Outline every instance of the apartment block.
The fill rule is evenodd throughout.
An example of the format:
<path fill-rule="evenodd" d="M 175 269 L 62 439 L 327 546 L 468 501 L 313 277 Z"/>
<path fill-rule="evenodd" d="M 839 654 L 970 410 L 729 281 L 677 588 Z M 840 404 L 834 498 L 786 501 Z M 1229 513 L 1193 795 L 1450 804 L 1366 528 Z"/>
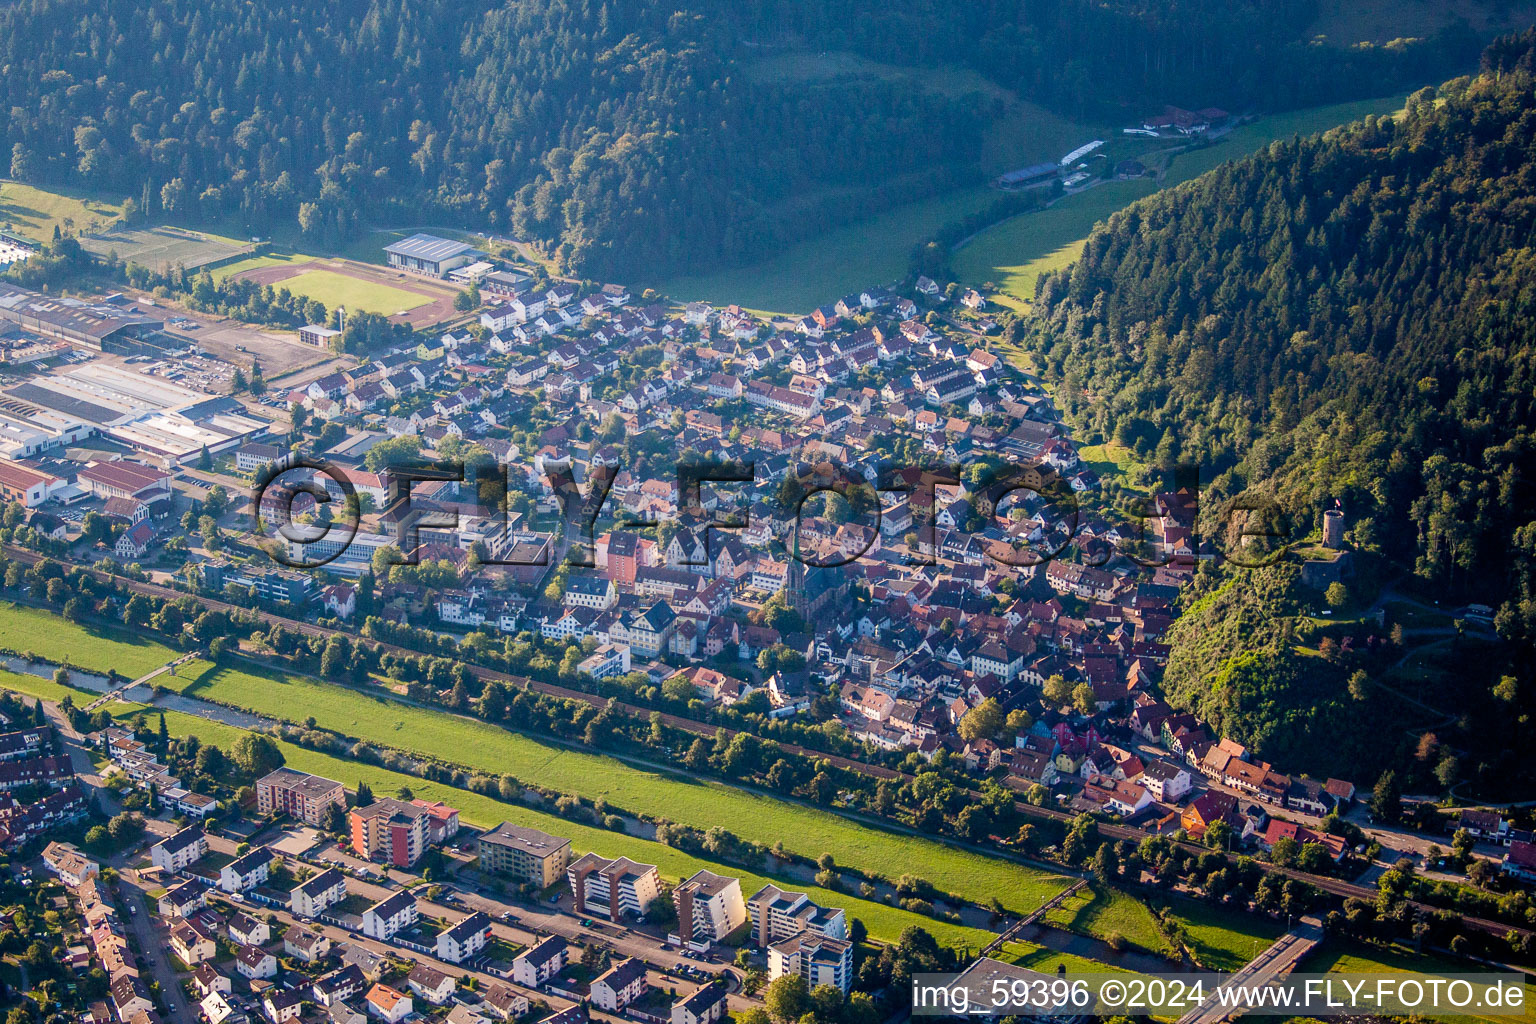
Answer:
<path fill-rule="evenodd" d="M 383 941 L 391 939 L 399 932 L 415 924 L 420 917 L 416 899 L 410 892 L 402 891 L 395 893 L 364 911 L 363 918 L 363 932 L 370 937 Z"/>
<path fill-rule="evenodd" d="M 366 859 L 385 862 L 396 867 L 407 868 L 415 864 L 427 850 L 431 817 L 425 808 L 390 798 L 382 798 L 364 808 L 353 808 L 349 813 L 350 847 L 355 854 Z"/>
<path fill-rule="evenodd" d="M 517 826 L 504 822 L 479 838 L 480 869 L 514 877 L 541 889 L 551 886 L 564 877 L 570 864 L 570 843 L 568 839 L 550 835 L 535 829 Z"/>
<path fill-rule="evenodd" d="M 328 807 L 335 803 L 345 808 L 345 791 L 342 783 L 283 767 L 278 769 L 256 782 L 258 813 L 264 816 L 275 813 L 283 813 L 312 826 L 319 826 Z"/>
<path fill-rule="evenodd" d="M 569 866 L 568 875 L 578 910 L 607 918 L 614 922 L 622 921 L 625 914 L 640 918 L 658 894 L 660 885 L 656 867 L 635 862 L 625 857 L 610 861 L 589 852 Z"/>
<path fill-rule="evenodd" d="M 806 931 L 787 939 L 770 945 L 768 951 L 769 979 L 773 980 L 785 975 L 798 975 L 804 978 L 808 988 L 813 989 L 823 984 L 835 986 L 846 995 L 850 989 L 852 978 L 852 943 Z"/>
<path fill-rule="evenodd" d="M 299 883 L 290 893 L 290 911 L 297 915 L 310 918 L 316 917 L 328 907 L 346 898 L 346 878 L 336 868 L 328 868 Z"/>
<path fill-rule="evenodd" d="M 747 901 L 752 924 L 752 936 L 755 944 L 762 947 L 790 938 L 802 932 L 843 940 L 847 938 L 847 926 L 845 914 L 840 908 L 822 908 L 811 902 L 804 893 L 786 891 L 772 885 L 766 885 Z"/>
<path fill-rule="evenodd" d="M 702 869 L 679 885 L 673 893 L 678 917 L 677 935 L 680 942 L 706 945 L 721 941 L 747 921 L 748 915 L 738 879 L 715 874 Z"/>

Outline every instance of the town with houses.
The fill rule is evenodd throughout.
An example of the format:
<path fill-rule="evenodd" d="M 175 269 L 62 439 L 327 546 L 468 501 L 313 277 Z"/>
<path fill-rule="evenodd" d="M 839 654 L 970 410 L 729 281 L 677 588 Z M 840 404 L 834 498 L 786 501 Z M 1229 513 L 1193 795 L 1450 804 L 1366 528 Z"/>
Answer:
<path fill-rule="evenodd" d="M 1205 556 L 1192 488 L 1148 495 L 1150 514 L 1135 520 L 1106 495 L 1048 394 L 1010 363 L 987 296 L 926 278 L 860 291 L 792 319 L 557 279 L 451 239 L 418 233 L 387 247 L 388 267 L 460 286 L 481 305 L 403 345 L 351 352 L 344 315 L 281 340 L 250 328 L 235 352 L 212 343 L 209 322 L 126 293 L 73 299 L 0 283 L 0 495 L 34 551 L 91 566 L 105 559 L 126 579 L 346 635 L 373 621 L 550 650 L 585 692 L 626 680 L 680 694 L 701 714 L 724 710 L 835 730 L 876 766 L 944 762 L 1033 806 L 1267 858 L 1283 843 L 1323 875 L 1358 853 L 1323 820 L 1361 812 L 1356 783 L 1265 761 L 1159 695 L 1180 594 Z M 0 836 L 12 888 L 30 885 L 52 918 L 80 1022 L 388 1021 L 711 1024 L 761 1004 L 760 986 L 788 976 L 850 994 L 859 938 L 843 908 L 713 871 L 665 880 L 657 867 L 509 822 L 477 830 L 443 802 L 374 794 L 286 766 L 261 774 L 245 794 L 196 792 L 147 727 L 44 710 L 21 699 L 0 738 Z M 1512 883 L 1536 883 L 1536 838 L 1495 812 L 1467 810 L 1456 823 Z M 1350 570 L 1340 512 L 1302 576 L 1319 591 Z M 127 806 L 145 814 L 110 854 L 82 838 L 88 825 L 123 818 Z M 1220 111 L 1168 122 L 1192 132 Z"/>

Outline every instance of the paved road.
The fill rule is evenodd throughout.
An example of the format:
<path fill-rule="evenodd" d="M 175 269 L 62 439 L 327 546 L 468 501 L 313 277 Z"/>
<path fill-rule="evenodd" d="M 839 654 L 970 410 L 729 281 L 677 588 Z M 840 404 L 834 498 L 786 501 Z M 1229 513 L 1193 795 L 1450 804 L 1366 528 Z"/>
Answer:
<path fill-rule="evenodd" d="M 512 945 L 529 946 L 552 933 L 582 945 L 602 945 L 619 957 L 637 957 L 653 968 L 653 984 L 685 994 L 701 983 L 679 974 L 678 967 L 689 966 L 725 977 L 733 992 L 740 989 L 736 969 L 718 961 L 700 961 L 686 958 L 664 944 L 663 937 L 597 920 L 592 928 L 582 928 L 569 894 L 563 894 L 558 905 L 534 905 L 510 901 L 480 884 L 474 872 L 461 872 L 447 885 L 463 894 L 461 903 L 434 902 L 417 897 L 422 915 L 454 923 L 478 910 L 493 918 L 492 933 Z M 352 939 L 345 930 L 327 927 L 326 931 L 335 942 L 339 934 L 343 940 L 437 965 L 435 959 L 371 940 Z M 398 888 L 348 876 L 347 891 L 377 901 L 396 892 Z M 356 866 L 358 859 L 340 854 L 331 842 L 323 852 L 306 856 L 302 862 L 318 866 L 341 863 Z M 228 837 L 209 835 L 209 849 L 232 856 L 238 843 Z M 472 973 L 454 965 L 440 965 L 447 973 Z M 756 1003 L 733 995 L 743 1009 Z M 490 974 L 481 974 L 483 980 L 498 981 Z M 406 874 L 392 871 L 392 877 L 409 878 Z"/>
<path fill-rule="evenodd" d="M 121 869 L 117 886 L 125 920 L 133 932 L 139 949 L 139 966 L 142 973 L 145 969 L 158 984 L 171 1021 L 195 1024 L 197 1017 L 196 1007 L 189 1004 L 176 973 L 171 966 L 167 953 L 168 933 L 163 921 L 147 912 L 143 896 L 148 889 L 157 887 L 159 883 L 146 884 L 132 868 Z"/>
<path fill-rule="evenodd" d="M 1305 917 L 1295 928 L 1280 937 L 1230 978 L 1228 985 L 1240 984 L 1261 987 L 1273 981 L 1291 969 L 1316 946 L 1323 936 L 1322 922 Z M 1179 1019 L 1178 1024 L 1211 1024 L 1238 1016 L 1243 1010 L 1225 1004 L 1213 994 L 1202 1004 Z"/>

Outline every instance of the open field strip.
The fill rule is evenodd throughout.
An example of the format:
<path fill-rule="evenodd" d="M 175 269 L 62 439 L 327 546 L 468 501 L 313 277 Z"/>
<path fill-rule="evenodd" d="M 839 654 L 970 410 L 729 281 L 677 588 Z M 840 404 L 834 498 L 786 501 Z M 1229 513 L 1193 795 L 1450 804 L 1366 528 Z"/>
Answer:
<path fill-rule="evenodd" d="M 1170 952 L 1169 944 L 1145 904 L 1119 889 L 1095 882 L 1046 914 L 1045 920 L 1054 926 L 1108 941 L 1115 935 L 1136 946 L 1153 953 L 1166 954 Z"/>
<path fill-rule="evenodd" d="M 9 180 L 0 180 L 0 228 L 9 223 L 14 231 L 40 242 L 51 240 L 55 227 L 62 232 L 81 233 L 106 227 L 116 222 L 122 213 L 122 200 L 83 192 L 69 193 L 45 189 Z"/>
<path fill-rule="evenodd" d="M 84 627 L 49 612 L 10 602 L 0 602 L 0 647 L 20 652 L 31 651 L 41 659 L 68 664 L 102 673 L 112 669 L 129 679 L 137 678 L 184 654 L 125 628 Z"/>
<path fill-rule="evenodd" d="M 875 902 L 787 879 L 747 872 L 733 865 L 708 861 L 655 842 L 569 821 L 561 817 L 412 776 L 310 750 L 277 740 L 289 767 L 339 780 L 352 789 L 362 780 L 380 795 L 394 794 L 406 786 L 419 798 L 444 801 L 460 809 L 462 821 L 486 829 L 504 820 L 570 838 L 575 854 L 592 851 L 608 857 L 624 856 L 657 866 L 660 873 L 672 882 L 683 879 L 704 868 L 739 878 L 747 896 L 769 882 L 807 893 L 816 903 L 844 907 L 849 916 L 861 918 L 873 938 L 894 942 L 906 927 L 922 926 L 945 945 L 978 949 L 993 938 L 989 932 L 933 919 Z M 179 712 L 164 711 L 169 733 L 174 737 L 193 735 L 228 752 L 244 730 Z M 0 670 L 0 688 L 53 701 L 71 694 L 78 706 L 97 696 L 90 691 L 56 684 L 50 681 Z M 127 719 L 142 710 L 156 716 L 160 710 L 136 704 L 116 704 L 112 709 L 116 717 Z"/>
<path fill-rule="evenodd" d="M 321 728 L 491 774 L 502 774 L 562 792 L 603 799 L 630 812 L 701 828 L 718 825 L 766 846 L 780 840 L 792 851 L 813 858 L 829 852 L 839 865 L 875 872 L 894 880 L 907 872 L 921 875 L 945 892 L 953 892 L 984 906 L 994 895 L 1013 910 L 1028 910 L 1067 884 L 1060 876 L 957 849 L 929 840 L 888 832 L 823 811 L 711 781 L 705 782 L 635 767 L 616 758 L 570 750 L 470 718 L 410 706 L 384 696 L 374 697 L 337 685 L 291 675 L 223 668 L 206 673 L 183 691 L 189 696 L 204 697 L 259 714 L 296 721 L 312 715 Z"/>
<path fill-rule="evenodd" d="M 645 770 L 614 758 L 565 749 L 470 718 L 410 706 L 394 700 L 291 674 L 212 667 L 197 677 L 190 671 L 156 679 L 166 686 L 258 714 L 297 722 L 312 714 L 319 726 L 373 743 L 494 775 L 509 774 L 525 782 L 594 799 L 602 798 L 628 811 L 702 828 L 718 825 L 766 846 L 780 840 L 792 851 L 813 858 L 830 852 L 839 865 L 898 878 L 907 872 L 922 876 L 938 887 L 985 906 L 994 896 L 1013 910 L 1030 910 L 1066 885 L 1065 878 L 1009 861 L 990 858 L 932 841 L 852 822 L 839 815 L 728 786 Z M 110 666 L 134 678 L 174 658 L 177 652 L 147 640 L 129 648 L 131 659 L 118 652 L 117 630 L 106 636 L 38 610 L 0 604 L 0 646 L 26 650 L 55 661 L 68 654 L 74 664 L 104 672 Z"/>
<path fill-rule="evenodd" d="M 1268 946 L 1286 930 L 1280 923 L 1266 916 L 1213 906 L 1191 900 L 1174 900 L 1168 909 L 1185 930 L 1191 952 L 1208 969 L 1220 971 L 1235 971 Z"/>
<path fill-rule="evenodd" d="M 1174 156 L 1162 181 L 1143 179 L 1109 182 L 1061 199 L 1046 210 L 1018 215 L 982 231 L 954 255 L 954 266 L 959 279 L 966 284 L 996 283 L 1002 290 L 1005 304 L 1017 308 L 1032 301 L 1037 278 L 1074 262 L 1095 224 L 1135 201 L 1160 190 L 1192 179 L 1228 161 L 1245 157 L 1278 140 L 1321 132 L 1375 114 L 1390 114 L 1404 107 L 1406 93 L 1383 98 L 1329 105 L 1267 116 L 1253 123 L 1239 127 L 1210 147 Z"/>
<path fill-rule="evenodd" d="M 1309 973 L 1402 974 L 1428 974 L 1448 976 L 1475 972 L 1466 963 L 1443 959 L 1432 953 L 1417 953 L 1396 945 L 1389 949 L 1380 949 L 1336 938 L 1325 940 L 1298 969 Z M 1460 1015 L 1430 1013 L 1423 1014 L 1424 1019 L 1454 1022 L 1485 1021 L 1489 1024 L 1508 1024 L 1512 1017 L 1481 1016 L 1471 1013 Z M 1536 981 L 1527 973 L 1525 987 L 1525 1016 L 1529 1018 L 1531 1005 L 1536 1005 Z M 1494 972 L 1493 967 L 1482 967 L 1481 971 Z"/>

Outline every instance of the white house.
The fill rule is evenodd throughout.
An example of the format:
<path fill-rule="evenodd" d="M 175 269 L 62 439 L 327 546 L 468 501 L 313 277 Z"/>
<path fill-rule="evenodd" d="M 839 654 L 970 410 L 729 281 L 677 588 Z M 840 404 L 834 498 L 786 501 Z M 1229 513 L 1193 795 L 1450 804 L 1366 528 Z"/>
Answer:
<path fill-rule="evenodd" d="M 168 873 L 179 873 L 185 870 L 207 852 L 206 838 L 200 825 L 193 825 L 182 829 L 151 847 L 151 860 L 154 866 Z"/>
<path fill-rule="evenodd" d="M 484 948 L 491 933 L 491 920 L 486 914 L 476 911 L 437 935 L 436 954 L 439 959 L 451 963 L 462 963 Z"/>
<path fill-rule="evenodd" d="M 218 885 L 221 890 L 228 893 L 243 893 L 267 881 L 273 854 L 264 847 L 257 847 L 221 868 Z"/>
<path fill-rule="evenodd" d="M 636 958 L 629 958 L 619 962 L 591 982 L 590 997 L 593 1005 L 611 1013 L 617 1013 L 642 996 L 648 988 L 646 963 Z"/>
<path fill-rule="evenodd" d="M 416 923 L 419 918 L 419 913 L 416 899 L 410 892 L 402 891 L 395 893 L 367 909 L 363 915 L 363 931 L 367 936 L 383 941 L 390 940 L 400 931 Z"/>

